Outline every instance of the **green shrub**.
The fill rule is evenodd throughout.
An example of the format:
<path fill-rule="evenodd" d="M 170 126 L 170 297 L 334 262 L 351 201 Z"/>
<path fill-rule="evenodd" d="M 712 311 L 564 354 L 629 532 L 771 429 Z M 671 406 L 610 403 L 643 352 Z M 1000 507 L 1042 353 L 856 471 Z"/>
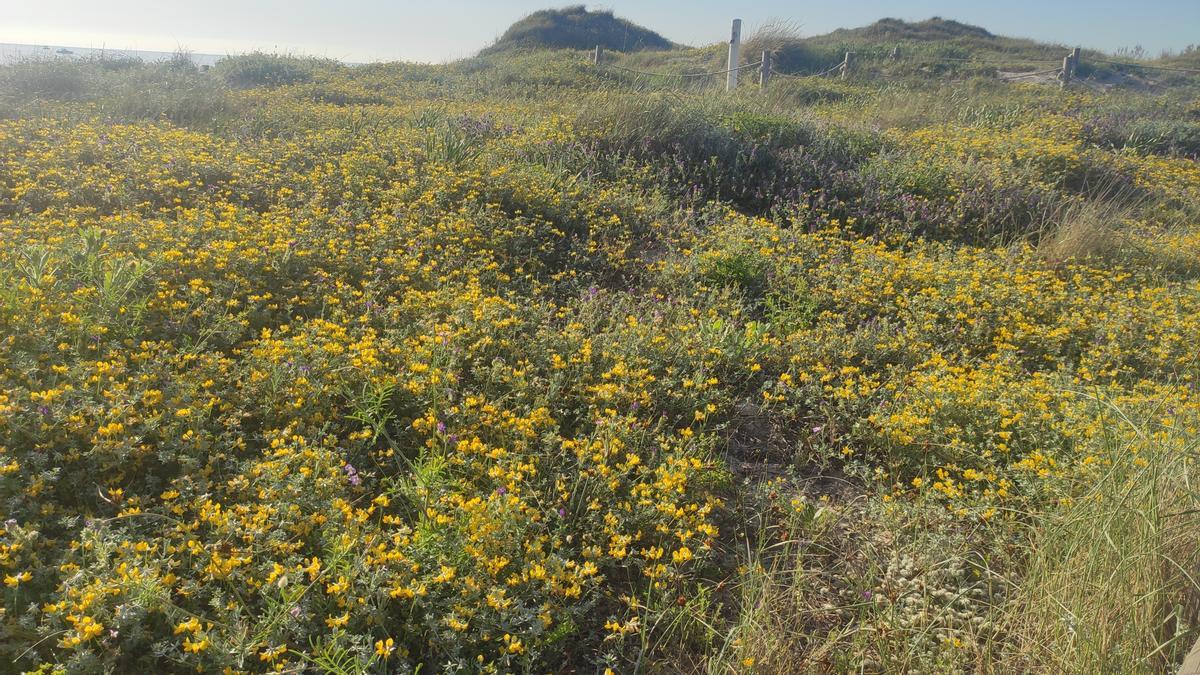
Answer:
<path fill-rule="evenodd" d="M 241 88 L 261 86 L 274 87 L 308 82 L 312 80 L 319 69 L 332 67 L 334 63 L 330 61 L 286 55 L 256 52 L 249 54 L 226 58 L 219 61 L 213 69 L 215 73 L 231 86 Z"/>
<path fill-rule="evenodd" d="M 80 64 L 68 61 L 36 59 L 24 61 L 4 69 L 0 74 L 0 92 L 6 92 L 9 97 L 20 100 L 27 99 L 71 100 L 83 98 L 89 89 L 87 79 Z"/>

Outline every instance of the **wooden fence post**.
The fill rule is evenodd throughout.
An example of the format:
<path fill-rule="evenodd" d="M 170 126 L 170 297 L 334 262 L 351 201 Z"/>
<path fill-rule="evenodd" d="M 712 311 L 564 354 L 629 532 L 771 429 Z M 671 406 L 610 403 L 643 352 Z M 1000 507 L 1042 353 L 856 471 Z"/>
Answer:
<path fill-rule="evenodd" d="M 771 71 L 771 52 L 764 50 L 762 54 L 761 62 L 759 70 L 759 83 L 760 89 L 765 90 L 767 87 Z"/>
<path fill-rule="evenodd" d="M 891 59 L 894 61 L 899 61 L 901 53 L 901 48 L 897 44 L 894 48 L 891 54 Z"/>
<path fill-rule="evenodd" d="M 603 52 L 603 47 L 600 45 L 596 45 L 592 55 L 592 60 L 595 65 L 600 65 L 602 60 Z"/>
<path fill-rule="evenodd" d="M 1077 73 L 1080 59 L 1081 48 L 1076 47 L 1072 50 L 1071 59 L 1072 64 L 1071 69 L 1071 73 L 1072 77 L 1075 77 Z"/>
<path fill-rule="evenodd" d="M 1071 72 L 1072 64 L 1070 55 L 1063 57 L 1063 61 L 1061 77 L 1061 88 L 1066 88 L 1068 85 L 1071 78 Z"/>
<path fill-rule="evenodd" d="M 841 79 L 847 79 L 849 72 L 853 66 L 854 52 L 846 51 L 841 70 Z"/>
<path fill-rule="evenodd" d="M 727 74 L 726 91 L 732 91 L 737 88 L 738 80 L 738 73 L 737 68 L 739 60 L 740 40 L 740 36 L 742 19 L 733 19 L 732 24 L 727 63 Z"/>

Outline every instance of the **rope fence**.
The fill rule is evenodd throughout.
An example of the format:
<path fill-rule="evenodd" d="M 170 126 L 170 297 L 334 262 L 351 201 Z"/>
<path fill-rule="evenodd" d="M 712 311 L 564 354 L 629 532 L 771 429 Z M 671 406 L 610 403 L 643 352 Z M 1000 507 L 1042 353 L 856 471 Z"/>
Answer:
<path fill-rule="evenodd" d="M 673 73 L 653 72 L 634 69 L 612 64 L 601 64 L 602 67 L 644 76 L 683 79 L 718 76 L 732 72 L 761 67 L 764 62 L 760 60 L 731 69 L 698 73 Z M 823 77 L 845 69 L 846 62 L 842 61 L 822 71 L 810 74 L 792 73 L 782 72 L 772 67 L 769 72 L 772 77 L 780 77 L 786 79 L 799 79 Z M 1047 70 L 998 76 L 1002 80 L 1012 80 L 1045 75 L 1062 73 L 1060 67 Z M 979 61 L 980 65 L 995 64 L 1000 62 L 989 62 Z"/>
<path fill-rule="evenodd" d="M 1051 74 L 1061 74 L 1062 70 L 1059 68 L 1052 69 L 1027 73 L 1020 73 L 1008 75 L 998 76 L 998 79 L 1005 80 L 1013 80 L 1031 77 L 1036 77 Z"/>
<path fill-rule="evenodd" d="M 839 63 L 821 72 L 810 74 L 788 73 L 781 72 L 772 68 L 770 71 L 771 75 L 788 79 L 803 79 L 813 77 L 822 77 L 837 71 L 842 68 L 843 63 Z"/>
<path fill-rule="evenodd" d="M 832 73 L 842 68 L 845 62 L 837 64 L 830 68 L 817 74 L 816 77 L 821 77 Z"/>
<path fill-rule="evenodd" d="M 1122 66 L 1145 69 L 1173 72 L 1192 74 L 1200 74 L 1200 69 L 1192 69 L 1171 67 L 1159 66 L 1126 62 L 1122 62 L 1100 59 L 1090 59 L 1090 61 L 1112 65 Z"/>
<path fill-rule="evenodd" d="M 641 75 L 671 78 L 689 78 L 710 77 L 720 75 L 726 75 L 731 72 L 734 72 L 751 68 L 756 68 L 762 65 L 762 61 L 747 64 L 731 69 L 699 73 L 661 73 L 644 71 L 628 68 L 614 64 L 600 64 L 601 67 L 610 68 Z"/>
<path fill-rule="evenodd" d="M 913 62 L 931 65 L 947 63 L 966 63 L 970 65 L 991 66 L 999 66 L 1008 65 L 1014 62 L 1014 60 L 997 60 L 945 58 L 930 57 L 926 59 Z M 1029 60 L 1021 59 L 1020 63 L 1025 64 L 1040 65 L 1060 63 L 1060 60 L 1043 59 L 1041 60 Z"/>
<path fill-rule="evenodd" d="M 758 68 L 760 88 L 766 88 L 770 78 L 798 79 L 827 76 L 838 72 L 843 80 L 855 69 L 855 51 L 846 51 L 842 62 L 815 74 L 785 73 L 773 68 L 771 51 L 763 51 L 761 60 L 736 66 L 739 59 L 741 19 L 734 19 L 726 69 L 699 73 L 670 73 L 645 71 L 603 62 L 603 47 L 597 46 L 592 54 L 592 62 L 599 68 L 617 70 L 648 77 L 657 77 L 687 81 L 692 79 L 726 75 L 726 91 L 736 89 L 739 72 Z M 996 76 L 999 81 L 1014 82 L 1030 78 L 1054 75 L 1064 89 L 1073 79 L 1091 88 L 1097 88 L 1094 84 L 1075 77 L 1081 61 L 1081 49 L 1077 47 L 1063 58 L 1059 67 L 1029 72 L 1003 73 Z M 1060 62 L 1051 59 L 1027 60 L 1014 58 L 1009 60 L 946 56 L 942 57 L 926 57 L 910 60 L 909 63 L 927 64 L 966 63 L 973 65 L 1001 67 L 1018 61 L 1028 67 Z M 1200 75 L 1200 69 L 1160 66 L 1094 58 L 1089 58 L 1088 62 L 1116 66 L 1186 74 Z M 901 49 L 898 45 L 893 49 L 890 59 L 899 62 Z"/>

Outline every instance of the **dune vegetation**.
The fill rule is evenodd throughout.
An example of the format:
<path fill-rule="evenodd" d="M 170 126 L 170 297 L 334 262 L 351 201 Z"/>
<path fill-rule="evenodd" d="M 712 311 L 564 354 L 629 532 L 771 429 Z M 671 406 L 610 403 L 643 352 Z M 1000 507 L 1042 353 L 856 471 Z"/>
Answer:
<path fill-rule="evenodd" d="M 482 50 L 483 55 L 519 50 L 556 49 L 589 49 L 598 45 L 605 49 L 626 52 L 641 50 L 666 50 L 674 46 L 670 41 L 653 31 L 616 16 L 610 11 L 588 11 L 584 5 L 575 5 L 559 9 L 540 10 L 514 23 L 493 44 Z"/>
<path fill-rule="evenodd" d="M 966 62 L 935 70 L 885 63 L 840 81 L 798 76 L 725 94 L 714 81 L 673 82 L 592 66 L 580 50 L 501 53 L 444 65 L 362 65 L 258 54 L 227 59 L 212 69 L 128 61 L 32 62 L 0 67 L 0 662 L 21 672 L 681 672 L 748 673 L 1169 672 L 1193 645 L 1200 617 L 1197 431 L 1200 426 L 1200 108 L 1194 76 L 1165 75 L 1162 86 L 1066 88 L 1007 83 Z M 715 49 L 616 55 L 635 68 L 698 69 Z"/>

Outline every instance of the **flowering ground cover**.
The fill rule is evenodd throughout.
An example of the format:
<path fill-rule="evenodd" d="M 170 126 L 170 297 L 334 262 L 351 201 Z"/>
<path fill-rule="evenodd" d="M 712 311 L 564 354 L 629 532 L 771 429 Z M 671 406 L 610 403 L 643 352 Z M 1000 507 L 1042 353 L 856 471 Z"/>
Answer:
<path fill-rule="evenodd" d="M 1078 94 L 975 80 L 955 84 L 793 81 L 725 96 L 599 74 L 569 51 L 424 66 L 360 66 L 261 56 L 229 59 L 210 72 L 135 63 L 20 64 L 0 69 L 0 636 L 2 668 L 35 672 L 1162 672 L 1189 650 L 1200 620 L 1197 435 L 1200 424 L 1200 112 L 1193 89 Z"/>

